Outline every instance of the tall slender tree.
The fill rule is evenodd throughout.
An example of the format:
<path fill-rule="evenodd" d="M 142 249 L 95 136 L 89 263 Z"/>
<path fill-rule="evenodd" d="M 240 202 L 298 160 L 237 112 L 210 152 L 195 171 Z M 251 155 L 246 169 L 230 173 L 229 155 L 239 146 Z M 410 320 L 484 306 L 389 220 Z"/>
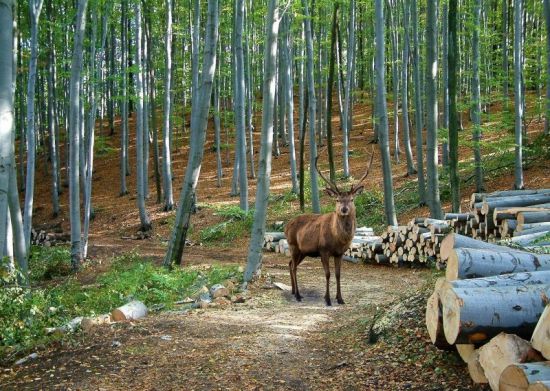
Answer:
<path fill-rule="evenodd" d="M 219 18 L 218 13 L 218 0 L 208 0 L 208 14 L 203 61 L 202 79 L 197 101 L 193 102 L 191 124 L 191 147 L 189 153 L 188 161 L 176 216 L 175 226 L 172 232 L 167 253 L 164 260 L 164 265 L 168 267 L 175 263 L 180 265 L 193 207 L 193 199 L 201 169 L 203 156 L 207 122 L 210 105 L 212 88 L 216 67 L 216 52 L 218 37 Z"/>
<path fill-rule="evenodd" d="M 415 114 L 416 141 L 418 184 L 418 193 L 421 206 L 426 203 L 426 187 L 424 173 L 423 150 L 423 138 L 422 134 L 423 128 L 423 120 L 422 95 L 420 71 L 421 62 L 420 59 L 420 46 L 418 28 L 418 13 L 417 0 L 411 0 L 411 11 L 412 9 L 411 19 L 413 34 L 413 71 L 415 98 L 414 100 Z"/>
<path fill-rule="evenodd" d="M 474 153 L 474 157 L 476 184 L 476 192 L 483 192 L 484 188 L 483 169 L 481 155 L 481 99 L 480 76 L 480 36 L 481 0 L 474 0 L 474 8 L 473 13 L 474 21 L 473 25 L 472 50 L 472 121 L 473 131 Z"/>
<path fill-rule="evenodd" d="M 523 0 L 514 0 L 514 45 L 513 49 L 514 57 L 514 96 L 515 118 L 515 171 L 514 169 L 515 178 L 514 187 L 517 189 L 524 189 L 523 168 L 523 104 L 522 67 L 523 45 Z"/>
<path fill-rule="evenodd" d="M 311 195 L 313 213 L 320 213 L 320 204 L 319 195 L 317 174 L 315 166 L 315 160 L 317 156 L 317 149 L 315 135 L 316 113 L 316 101 L 314 79 L 313 68 L 313 43 L 311 23 L 307 0 L 301 0 L 305 18 L 304 23 L 305 28 L 306 64 L 307 87 L 308 93 L 309 115 L 309 129 L 310 163 Z"/>
<path fill-rule="evenodd" d="M 333 7 L 333 11 L 331 27 L 331 42 L 329 58 L 329 70 L 327 84 L 326 115 L 327 148 L 329 163 L 329 171 L 330 175 L 329 179 L 334 182 L 336 180 L 334 160 L 332 126 L 332 102 L 334 79 L 336 56 L 337 29 L 338 17 L 339 2 L 335 1 Z"/>
<path fill-rule="evenodd" d="M 404 33 L 402 59 L 402 80 L 401 84 L 402 88 L 402 115 L 404 144 L 407 163 L 407 175 L 411 176 L 417 173 L 414 163 L 410 137 L 409 112 L 408 95 L 409 77 L 408 68 L 410 43 L 409 34 L 410 5 L 408 1 L 403 1 L 403 21 Z"/>
<path fill-rule="evenodd" d="M 437 81 L 437 0 L 427 0 L 426 39 L 426 111 L 427 117 L 426 126 L 427 130 L 426 135 L 427 188 L 427 198 L 430 215 L 434 218 L 439 219 L 443 217 L 440 200 L 439 189 L 439 178 L 437 168 L 438 162 L 437 145 L 438 123 Z"/>
<path fill-rule="evenodd" d="M 264 54 L 263 85 L 263 107 L 260 152 L 255 209 L 255 214 L 248 251 L 247 264 L 244 276 L 244 281 L 249 282 L 259 273 L 262 261 L 262 253 L 261 248 L 265 232 L 265 226 L 269 194 L 271 170 L 273 121 L 274 115 L 273 110 L 275 98 L 276 82 L 277 39 L 280 21 L 278 4 L 278 0 L 269 0 L 266 21 L 266 41 Z"/>
<path fill-rule="evenodd" d="M 165 58 L 165 79 L 164 102 L 163 125 L 163 133 L 162 166 L 164 194 L 164 209 L 167 211 L 172 210 L 174 206 L 173 195 L 171 164 L 170 137 L 171 130 L 170 127 L 170 119 L 172 108 L 171 96 L 172 82 L 172 54 L 171 50 L 172 46 L 172 0 L 165 0 L 166 16 L 166 23 L 165 46 L 166 51 Z"/>
<path fill-rule="evenodd" d="M 38 56 L 38 30 L 39 18 L 42 10 L 43 0 L 29 0 L 30 11 L 31 33 L 31 39 L 30 43 L 31 55 L 29 61 L 29 73 L 27 81 L 27 129 L 26 133 L 27 149 L 27 167 L 25 193 L 24 214 L 24 228 L 27 252 L 30 248 L 33 210 L 35 167 L 36 145 L 36 133 L 35 128 L 36 124 L 35 111 L 35 92 Z"/>
<path fill-rule="evenodd" d="M 69 152 L 70 156 L 69 195 L 70 219 L 71 229 L 71 263 L 74 270 L 78 269 L 82 259 L 81 236 L 80 195 L 80 151 L 81 147 L 80 130 L 80 100 L 83 45 L 86 19 L 87 0 L 79 0 L 78 3 L 73 53 L 71 66 L 70 89 L 70 102 L 69 125 L 70 145 Z"/>
<path fill-rule="evenodd" d="M 235 35 L 235 51 L 236 67 L 235 90 L 235 115 L 237 138 L 237 153 L 239 157 L 239 184 L 240 208 L 245 211 L 248 211 L 248 191 L 247 168 L 246 143 L 245 114 L 245 69 L 243 47 L 244 15 L 244 0 L 236 0 Z"/>
<path fill-rule="evenodd" d="M 394 205 L 393 184 L 389 143 L 389 135 L 386 96 L 385 71 L 384 20 L 384 0 L 375 0 L 375 42 L 376 46 L 375 63 L 376 87 L 376 122 L 378 126 L 380 143 L 379 141 L 381 155 L 384 185 L 384 208 L 387 225 L 397 225 L 397 219 Z"/>
<path fill-rule="evenodd" d="M 448 11 L 448 43 L 449 49 L 447 53 L 448 59 L 448 67 L 449 109 L 449 168 L 452 208 L 454 212 L 460 212 L 460 194 L 458 170 L 458 132 L 459 122 L 457 106 L 457 85 L 458 71 L 457 60 L 459 57 L 458 33 L 457 29 L 458 17 L 457 12 L 458 0 L 449 0 Z"/>
<path fill-rule="evenodd" d="M 547 67 L 546 72 L 546 106 L 545 129 L 545 134 L 550 135 L 550 0 L 544 0 L 544 12 L 546 28 L 546 63 Z"/>
<path fill-rule="evenodd" d="M 126 179 L 128 172 L 127 168 L 128 166 L 128 76 L 127 72 L 128 58 L 128 0 L 121 0 L 121 72 L 122 82 L 121 121 L 121 131 L 120 138 L 121 142 L 120 155 L 120 195 L 122 196 L 128 194 Z"/>
<path fill-rule="evenodd" d="M 349 7 L 348 43 L 347 58 L 347 72 L 345 86 L 345 96 L 343 104 L 343 112 L 342 116 L 343 120 L 342 126 L 343 140 L 343 161 L 344 177 L 348 178 L 350 174 L 349 165 L 349 137 L 351 121 L 349 119 L 351 112 L 352 89 L 354 76 L 352 71 L 354 62 L 355 42 L 355 0 L 350 0 Z"/>

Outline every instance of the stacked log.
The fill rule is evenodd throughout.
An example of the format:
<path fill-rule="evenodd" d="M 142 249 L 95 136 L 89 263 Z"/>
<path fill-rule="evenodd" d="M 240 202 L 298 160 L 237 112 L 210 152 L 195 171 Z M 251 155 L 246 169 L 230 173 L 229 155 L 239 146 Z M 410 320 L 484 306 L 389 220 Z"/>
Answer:
<path fill-rule="evenodd" d="M 527 365 L 542 365 L 539 361 L 550 360 L 550 309 L 546 307 L 550 297 L 550 254 L 536 254 L 480 241 L 459 234 L 451 233 L 441 243 L 440 258 L 447 262 L 446 276 L 437 281 L 434 291 L 426 305 L 426 324 L 431 341 L 440 348 L 447 349 L 454 345 L 467 365 L 473 381 L 477 383 L 488 383 L 493 390 L 526 389 L 537 382 L 537 387 L 543 387 L 539 381 L 550 381 L 550 371 L 531 379 L 528 370 L 522 370 Z"/>
<path fill-rule="evenodd" d="M 66 233 L 49 233 L 44 230 L 38 231 L 32 228 L 31 233 L 31 243 L 34 245 L 49 247 L 70 243 L 70 234 Z"/>

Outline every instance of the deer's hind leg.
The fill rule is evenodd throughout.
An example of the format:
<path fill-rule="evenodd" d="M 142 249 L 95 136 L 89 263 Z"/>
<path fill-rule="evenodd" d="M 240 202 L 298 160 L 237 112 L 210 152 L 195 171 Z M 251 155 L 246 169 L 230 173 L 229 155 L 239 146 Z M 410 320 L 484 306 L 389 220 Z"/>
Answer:
<path fill-rule="evenodd" d="M 305 257 L 298 251 L 291 249 L 291 260 L 289 263 L 289 268 L 291 279 L 292 288 L 292 292 L 295 296 L 297 301 L 301 301 L 302 297 L 299 292 L 297 282 L 297 267 L 302 261 Z"/>
<path fill-rule="evenodd" d="M 335 268 L 335 272 L 337 288 L 337 294 L 336 296 L 338 304 L 345 304 L 344 300 L 343 300 L 341 292 L 340 279 L 340 273 L 342 257 L 341 256 L 339 257 L 335 256 L 334 258 Z"/>
<path fill-rule="evenodd" d="M 326 286 L 325 301 L 327 306 L 331 306 L 331 302 L 329 290 L 330 274 L 330 270 L 329 263 L 330 255 L 325 253 L 321 253 L 321 259 L 323 267 L 325 272 L 326 282 Z"/>

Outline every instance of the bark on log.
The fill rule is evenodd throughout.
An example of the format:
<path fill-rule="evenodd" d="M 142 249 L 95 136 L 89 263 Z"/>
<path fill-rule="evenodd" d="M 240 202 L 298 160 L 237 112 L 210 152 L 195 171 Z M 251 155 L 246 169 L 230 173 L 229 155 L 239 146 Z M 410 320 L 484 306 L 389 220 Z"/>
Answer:
<path fill-rule="evenodd" d="M 115 309 L 111 312 L 111 318 L 115 321 L 132 320 L 141 318 L 146 316 L 148 311 L 146 306 L 142 302 L 137 300 L 134 300 L 122 306 Z"/>
<path fill-rule="evenodd" d="M 530 231 L 536 229 L 540 229 L 541 232 L 545 229 L 550 232 L 550 220 L 546 221 L 539 222 L 533 223 L 518 223 L 516 227 L 516 231 L 521 232 L 526 231 Z"/>
<path fill-rule="evenodd" d="M 512 363 L 504 369 L 501 375 L 499 383 L 500 390 L 504 391 L 519 390 L 527 390 L 530 384 L 534 384 L 538 381 L 546 381 L 550 380 L 550 362 L 519 363 Z"/>
<path fill-rule="evenodd" d="M 517 220 L 520 225 L 536 223 L 541 222 L 550 222 L 550 207 L 549 210 L 533 212 L 519 212 L 517 215 Z"/>
<path fill-rule="evenodd" d="M 550 284 L 550 270 L 544 270 L 546 271 L 526 272 L 512 273 L 479 278 L 450 280 L 446 280 L 440 285 L 440 289 L 445 291 L 454 288 L 461 288 L 465 289 L 472 288 L 486 288 L 493 287 L 516 286 L 533 285 Z"/>
<path fill-rule="evenodd" d="M 550 284 L 537 285 L 479 288 L 457 288 L 447 289 L 439 294 L 443 309 L 443 324 L 444 332 L 447 342 L 451 344 L 460 343 L 481 343 L 503 331 L 514 333 L 521 337 L 530 338 L 538 320 L 545 307 L 547 298 L 550 294 Z"/>
<path fill-rule="evenodd" d="M 535 242 L 538 243 L 542 240 L 546 243 L 549 242 L 542 239 L 548 235 L 548 231 L 544 231 L 542 232 L 532 233 L 530 234 L 514 237 L 510 239 L 511 242 L 518 245 L 523 246 L 528 246 L 534 244 Z"/>
<path fill-rule="evenodd" d="M 483 215 L 489 215 L 497 207 L 518 207 L 535 205 L 539 204 L 550 203 L 550 193 L 540 193 L 542 194 L 524 195 L 504 197 L 499 197 L 498 199 L 488 198 L 483 201 L 481 210 Z"/>
<path fill-rule="evenodd" d="M 516 218 L 519 213 L 526 212 L 542 212 L 550 210 L 550 202 L 545 204 L 541 204 L 524 207 L 503 207 L 495 208 L 493 212 L 493 221 L 496 223 L 504 218 Z M 509 217 L 502 217 L 507 216 Z"/>
<path fill-rule="evenodd" d="M 473 382 L 477 384 L 487 384 L 488 380 L 484 373 L 484 371 L 479 361 L 479 349 L 476 349 L 471 355 L 468 362 L 467 361 L 468 367 L 468 371 Z"/>
<path fill-rule="evenodd" d="M 534 331 L 533 332 L 531 339 L 532 346 L 536 349 L 542 354 L 545 359 L 550 360 L 550 305 L 547 305 L 544 310 L 538 321 Z"/>
<path fill-rule="evenodd" d="M 475 203 L 482 202 L 486 198 L 493 198 L 510 196 L 519 195 L 526 195 L 539 194 L 550 193 L 550 189 L 534 189 L 532 190 L 512 190 L 498 191 L 490 193 L 472 193 L 470 202 L 471 208 Z"/>
<path fill-rule="evenodd" d="M 441 244 L 440 251 L 441 259 L 444 261 L 448 259 L 453 249 L 466 247 L 467 248 L 486 249 L 496 251 L 517 251 L 505 246 L 501 246 L 494 244 L 488 243 L 455 233 L 451 233 L 446 236 L 443 240 Z"/>
<path fill-rule="evenodd" d="M 502 373 L 510 364 L 517 363 L 523 363 L 527 359 L 528 355 L 532 348 L 529 342 L 513 334 L 501 333 L 479 349 L 479 361 L 487 378 L 492 390 L 499 390 L 499 381 Z"/>
<path fill-rule="evenodd" d="M 525 252 L 509 251 L 502 251 L 498 252 L 481 249 L 459 248 L 453 251 L 447 261 L 446 276 L 447 280 L 452 281 L 458 279 L 463 279 L 494 276 L 504 274 L 526 272 L 545 271 L 550 270 L 550 254 L 537 254 Z"/>

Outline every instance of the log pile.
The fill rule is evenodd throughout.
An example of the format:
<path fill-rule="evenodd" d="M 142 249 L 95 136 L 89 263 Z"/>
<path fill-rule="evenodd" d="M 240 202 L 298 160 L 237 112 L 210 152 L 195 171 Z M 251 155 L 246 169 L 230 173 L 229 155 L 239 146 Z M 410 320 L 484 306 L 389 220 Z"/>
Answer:
<path fill-rule="evenodd" d="M 426 308 L 426 326 L 432 343 L 443 349 L 455 348 L 466 363 L 473 382 L 478 383 L 488 383 L 493 390 L 526 390 L 530 387 L 545 387 L 544 381 L 550 382 L 550 371 L 545 360 L 550 360 L 550 307 L 548 307 L 550 295 L 550 254 L 536 254 L 480 241 L 461 235 L 453 233 L 446 236 L 441 243 L 440 258 L 447 263 L 445 278 L 438 279 L 433 293 L 428 300 Z M 532 376 L 534 370 L 538 376 Z"/>
<path fill-rule="evenodd" d="M 43 230 L 38 231 L 32 228 L 31 233 L 31 242 L 33 245 L 37 245 L 41 246 L 50 247 L 63 244 L 70 243 L 70 233 L 48 233 Z"/>
<path fill-rule="evenodd" d="M 445 218 L 457 233 L 484 240 L 493 241 L 512 238 L 511 241 L 523 245 L 528 245 L 546 233 L 550 231 L 550 189 L 541 189 L 537 190 L 517 190 L 501 191 L 490 193 L 473 193 L 470 202 L 470 213 L 458 214 L 447 214 Z"/>

